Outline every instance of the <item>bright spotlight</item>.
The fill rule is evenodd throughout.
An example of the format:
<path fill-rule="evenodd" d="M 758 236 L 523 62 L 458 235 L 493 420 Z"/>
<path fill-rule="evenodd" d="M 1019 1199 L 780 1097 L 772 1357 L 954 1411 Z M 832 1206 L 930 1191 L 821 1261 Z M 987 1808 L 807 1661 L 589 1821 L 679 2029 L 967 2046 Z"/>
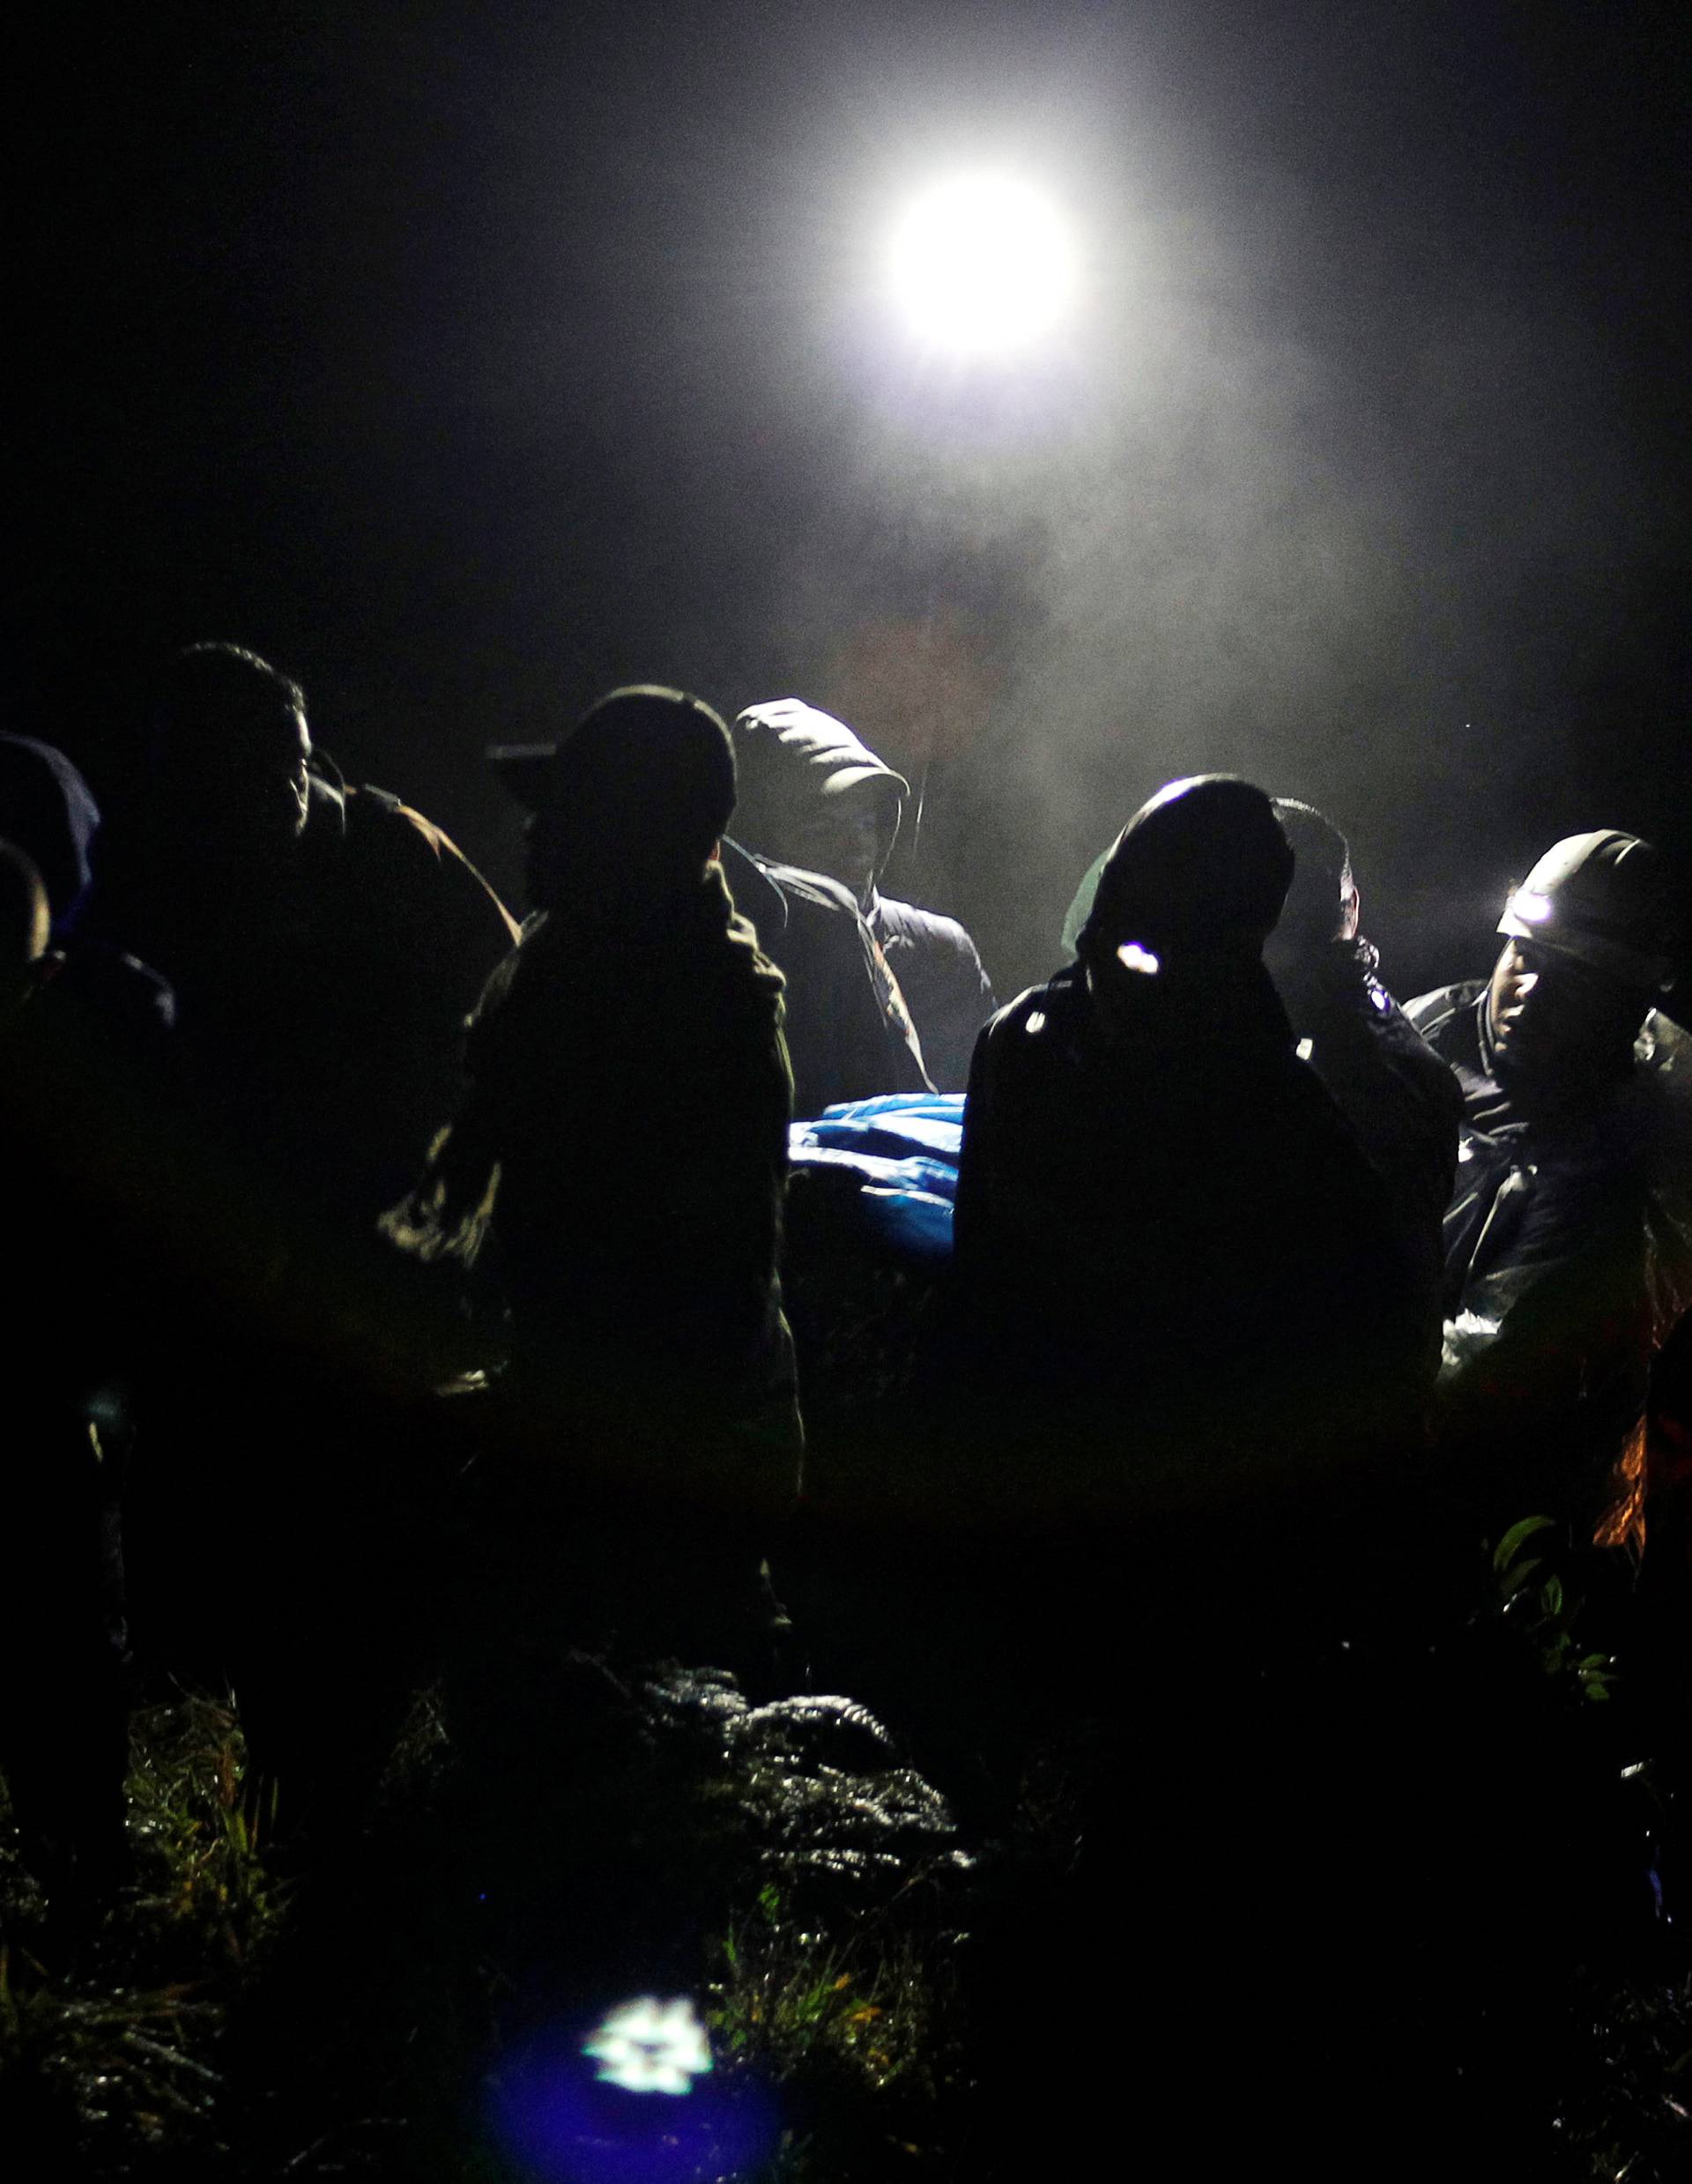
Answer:
<path fill-rule="evenodd" d="M 1074 248 L 1056 206 L 1036 189 L 1014 178 L 976 175 L 954 178 L 931 189 L 909 209 L 893 238 L 893 284 L 895 296 L 919 336 L 931 345 L 961 353 L 1001 352 L 1024 346 L 1049 331 L 1069 306 L 1075 283 Z"/>

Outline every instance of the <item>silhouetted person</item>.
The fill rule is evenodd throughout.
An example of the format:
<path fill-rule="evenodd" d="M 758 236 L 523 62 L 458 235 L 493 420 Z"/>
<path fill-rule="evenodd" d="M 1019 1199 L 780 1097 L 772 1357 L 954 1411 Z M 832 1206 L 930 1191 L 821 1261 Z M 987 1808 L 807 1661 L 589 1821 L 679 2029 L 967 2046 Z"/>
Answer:
<path fill-rule="evenodd" d="M 883 895 L 879 883 L 894 850 L 909 788 L 905 779 L 875 755 L 847 724 L 795 698 L 750 707 L 738 717 L 734 730 L 741 784 L 740 830 L 744 842 L 761 855 L 830 877 L 849 891 L 882 949 L 915 1021 L 927 1074 L 936 1090 L 964 1088 L 976 1036 L 996 1004 L 974 942 L 958 921 Z"/>
<path fill-rule="evenodd" d="M 1667 872 L 1651 844 L 1613 828 L 1571 836 L 1552 846 L 1510 897 L 1497 927 L 1505 942 L 1490 978 L 1439 989 L 1409 1004 L 1409 1019 L 1458 1073 L 1466 1114 L 1455 1192 L 1445 1218 L 1444 1348 L 1439 1385 L 1441 1430 L 1462 1487 L 1494 1530 L 1539 1511 L 1592 1525 L 1610 1467 L 1640 1414 L 1652 1342 L 1692 1294 L 1692 1106 L 1675 1073 L 1651 1065 L 1674 1036 L 1651 1009 L 1670 970 L 1674 916 Z"/>
<path fill-rule="evenodd" d="M 122 1787 L 127 1764 L 128 1656 L 121 1529 L 122 1490 L 151 1283 L 145 1191 L 158 1052 L 170 1020 L 168 992 L 133 961 L 87 950 L 66 932 L 67 947 L 49 948 L 49 895 L 33 860 L 0 842 L 0 1196 L 6 1207 L 9 1268 L 0 1410 L 0 1581 L 8 1611 L 0 1655 L 0 1756 L 29 1862 L 58 1913 L 101 1899 L 129 1871 Z M 0 739 L 0 821 L 19 821 L 47 854 L 68 926 L 99 812 L 75 768 L 50 747 Z"/>
<path fill-rule="evenodd" d="M 88 916 L 101 933 L 158 969 L 175 988 L 185 1057 L 210 1114 L 224 1118 L 237 1153 L 338 1222 L 367 1224 L 404 1188 L 454 1091 L 459 1030 L 486 977 L 515 939 L 516 927 L 486 883 L 438 828 L 382 791 L 345 785 L 312 744 L 301 687 L 255 655 L 226 643 L 191 646 L 167 662 L 151 695 L 144 766 L 131 800 L 102 837 Z"/>
<path fill-rule="evenodd" d="M 1436 1233 L 1451 1194 L 1462 1102 L 1452 1073 L 1416 1033 L 1377 976 L 1379 952 L 1360 932 L 1361 901 L 1346 837 L 1323 813 L 1298 799 L 1276 798 L 1273 807 L 1295 855 L 1295 874 L 1282 913 L 1263 956 L 1306 1058 L 1351 1123 L 1427 1248 L 1437 1251 Z M 1065 916 L 1065 942 L 1073 948 L 1092 906 L 1105 859 L 1102 856 L 1086 873 Z"/>
<path fill-rule="evenodd" d="M 32 1172 L 33 1148 L 22 1142 L 10 1110 L 19 1067 L 16 1022 L 33 995 L 50 925 L 48 896 L 35 864 L 9 842 L 0 841 L 0 1107 L 13 1289 L 4 1312 L 4 1459 L 0 1469 L 7 1622 L 0 1646 L 0 1764 L 23 1837 L 24 1855 L 53 1895 L 92 1862 L 114 1868 L 122 1842 L 122 1768 L 59 1767 L 63 1741 L 85 1756 L 94 1741 L 111 1750 L 105 1723 L 92 1738 L 82 1705 L 90 1671 L 102 1668 L 99 1608 L 89 1598 L 91 1527 L 82 1508 L 89 1452 L 56 1368 L 42 1373 L 39 1349 L 58 1265 L 38 1258 L 47 1225 Z"/>
<path fill-rule="evenodd" d="M 1293 853 L 1266 797 L 1243 781 L 1213 776 L 1171 784 L 1131 821 L 1108 859 L 1073 963 L 998 1014 L 978 1043 L 966 1112 L 955 1225 L 960 1293 L 983 1363 L 983 1433 L 994 1435 L 996 1403 L 1023 1433 L 1031 1463 L 1043 1439 L 1065 1444 L 1061 1491 L 1107 1508 L 1228 1505 L 1258 1488 L 1308 1483 L 1349 1454 L 1366 1461 L 1368 1433 L 1414 1426 L 1414 1281 L 1395 1236 L 1386 1194 L 1332 1097 L 1303 1060 L 1262 957 L 1293 873 Z"/>
<path fill-rule="evenodd" d="M 492 978 L 468 1034 L 464 1095 L 419 1189 L 386 1227 L 420 1255 L 473 1260 L 491 1239 L 511 1319 L 503 1405 L 538 1493 L 600 1514 L 546 1529 L 543 1574 L 583 1638 L 612 1634 L 638 1650 L 667 1652 L 723 1638 L 725 1617 L 756 1612 L 756 1540 L 796 1495 L 800 1444 L 790 1348 L 776 1275 L 791 1098 L 780 977 L 731 898 L 716 851 L 735 800 L 733 754 L 721 719 L 697 698 L 646 685 L 612 692 L 558 746 L 494 754 L 507 784 L 529 810 L 530 891 L 536 908 L 519 946 Z"/>
<path fill-rule="evenodd" d="M 977 1043 L 967 1105 L 954 1223 L 966 1406 L 950 1460 L 983 1502 L 1025 1519 L 980 1586 L 988 1666 L 978 1703 L 1001 1712 L 1020 1684 L 1032 1730 L 1078 1713 L 1079 1875 L 1006 1949 L 1020 1983 L 1042 1972 L 1058 1992 L 1081 1991 L 1102 1962 L 1128 1961 L 1168 2008 L 1144 2037 L 1144 2067 L 1175 2102 L 1191 2102 L 1199 2078 L 1187 2028 L 1218 1988 L 1236 1997 L 1257 2029 L 1245 2074 L 1253 2112 L 1271 2113 L 1357 1979 L 1347 1949 L 1357 1874 L 1347 1845 L 1370 1841 L 1376 1811 L 1347 1774 L 1357 1745 L 1332 1677 L 1379 1602 L 1401 1502 L 1401 1461 L 1415 1450 L 1433 1363 L 1423 1338 L 1429 1308 L 1383 1181 L 1298 1044 L 1263 958 L 1294 873 L 1294 854 L 1268 797 L 1241 779 L 1208 776 L 1170 784 L 1134 815 L 1107 858 L 1073 962 L 998 1013 Z M 1071 2087 L 1057 2129 L 1068 2166 L 1114 2115 L 1115 2087 Z M 991 2092 L 1014 2069 L 1010 2033 L 988 2081 L 991 2139 L 1017 2126 Z M 991 1987 L 980 2012 L 990 2030 L 1013 2016 Z"/>
<path fill-rule="evenodd" d="M 454 1093 L 462 1021 L 516 929 L 479 875 L 431 823 L 380 791 L 344 786 L 313 749 L 300 687 L 253 653 L 214 643 L 190 647 L 167 663 L 149 696 L 145 773 L 97 853 L 86 927 L 141 953 L 171 978 L 178 1000 L 173 1124 L 152 1164 L 173 1249 L 145 1380 L 129 1513 L 129 1571 L 137 1645 L 147 1658 L 234 1683 L 256 1764 L 282 1786 L 281 1824 L 302 1847 L 320 1819 L 331 1827 L 374 1782 L 408 1692 L 421 1597 L 419 1452 L 393 1411 L 419 1370 L 412 1324 L 411 1277 L 375 1233 L 377 1215 L 407 1185 Z"/>

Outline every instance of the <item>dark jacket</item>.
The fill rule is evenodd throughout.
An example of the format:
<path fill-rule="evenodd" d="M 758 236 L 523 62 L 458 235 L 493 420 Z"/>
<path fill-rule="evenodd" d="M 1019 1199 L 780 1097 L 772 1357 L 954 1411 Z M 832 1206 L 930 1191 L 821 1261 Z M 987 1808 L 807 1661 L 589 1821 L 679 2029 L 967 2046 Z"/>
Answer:
<path fill-rule="evenodd" d="M 182 853 L 173 813 L 141 812 L 100 843 L 86 918 L 100 935 L 139 955 L 169 979 L 176 995 L 181 1064 L 210 1133 L 227 1144 L 233 1162 L 252 1167 L 258 1204 L 279 1188 L 296 1207 L 307 1199 L 338 1224 L 363 1230 L 404 1191 L 456 1097 L 462 1026 L 492 970 L 516 941 L 517 927 L 485 881 L 441 829 L 383 791 L 344 785 L 319 766 L 311 777 L 308 822 L 286 865 L 232 899 L 210 896 Z"/>
<path fill-rule="evenodd" d="M 589 1477 L 601 1462 L 621 1482 L 638 1467 L 684 1491 L 701 1484 L 768 1512 L 797 1489 L 798 1435 L 791 1356 L 777 1275 L 791 1084 L 783 1030 L 782 983 L 714 865 L 691 895 L 653 914 L 602 905 L 535 916 L 488 984 L 466 1039 L 464 1095 L 417 1192 L 383 1223 L 394 1239 L 423 1257 L 473 1259 L 491 1235 L 511 1314 L 513 1375 L 522 1399 L 566 1430 L 560 1446 Z"/>
<path fill-rule="evenodd" d="M 937 1090 L 957 1090 L 966 1086 L 976 1036 L 997 1005 L 993 992 L 974 943 L 965 928 L 954 919 L 884 896 L 875 888 L 867 910 L 868 922 L 903 993 L 920 1036 L 924 1063 Z"/>
<path fill-rule="evenodd" d="M 125 1868 L 123 1781 L 128 1762 L 128 1641 L 120 1516 L 137 1380 L 149 1362 L 160 1275 L 145 1194 L 158 1149 L 156 1092 L 169 1024 L 169 991 L 130 959 L 73 947 L 38 961 L 23 997 L 0 999 L 0 1201 L 5 1205 L 8 1267 L 0 1432 L 0 1576 L 13 1629 L 30 1635 L 0 1658 L 0 1757 L 26 1856 L 46 1881 L 120 1877 Z"/>
<path fill-rule="evenodd" d="M 1307 1482 L 1365 1461 L 1384 1438 L 1414 1441 L 1425 1382 L 1425 1304 L 1382 1185 L 1331 1096 L 1295 1053 L 1292 1030 L 1265 971 L 1256 962 L 1200 991 L 1123 973 L 1102 1000 L 1078 962 L 999 1012 L 977 1042 L 966 1115 L 955 1220 L 957 1268 L 983 1438 L 1020 1436 L 1029 1460 L 1064 1468 L 1063 1495 L 1080 1509 L 1149 1510 Z"/>
<path fill-rule="evenodd" d="M 0 1170 L 18 1295 L 7 1311 L 13 1346 L 8 1375 L 85 1400 L 104 1383 L 127 1384 L 144 1360 L 160 1275 L 155 1258 L 164 1222 L 155 1177 L 170 1132 L 172 995 L 161 980 L 133 958 L 76 942 L 38 961 L 25 999 L 0 1014 Z"/>
<path fill-rule="evenodd" d="M 1307 1059 L 1359 1134 L 1360 1140 L 1429 1251 L 1437 1251 L 1437 1229 L 1451 1192 L 1462 1101 L 1451 1071 L 1417 1034 L 1376 975 L 1379 952 L 1361 938 L 1302 952 L 1291 968 L 1279 963 L 1273 976 L 1297 1039 L 1308 1042 Z M 1109 854 L 1107 850 L 1088 867 L 1065 915 L 1063 944 L 1076 947 Z"/>
<path fill-rule="evenodd" d="M 1466 1106 L 1457 1183 L 1444 1221 L 1443 1340 L 1439 1403 L 1445 1441 L 1473 1468 L 1476 1494 L 1497 1523 L 1545 1509 L 1561 1516 L 1592 1514 L 1608 1467 L 1641 1411 L 1651 1348 L 1692 1294 L 1692 1229 L 1687 1201 L 1692 1105 L 1658 1062 L 1657 1018 L 1649 1021 L 1630 1066 L 1538 1108 L 1496 1073 L 1486 1012 L 1487 982 L 1466 982 L 1416 998 L 1406 1015 L 1455 1073 Z"/>
<path fill-rule="evenodd" d="M 26 848 L 48 889 L 58 945 L 31 966 L 24 998 L 0 1014 L 0 1153 L 19 1297 L 11 1312 L 16 1348 L 10 1376 L 86 1397 L 100 1382 L 126 1380 L 145 1345 L 141 1308 L 156 1279 L 143 1244 L 157 1226 L 154 1176 L 164 1141 L 171 1086 L 167 1065 L 175 1000 L 163 979 L 132 956 L 70 931 L 89 880 L 89 853 L 101 819 L 80 771 L 56 748 L 24 739 L 0 737 L 0 832 Z"/>
<path fill-rule="evenodd" d="M 817 800 L 845 797 L 868 803 L 877 818 L 878 843 L 874 876 L 860 907 L 885 954 L 915 1021 L 928 1075 L 937 1090 L 963 1089 L 976 1034 L 995 1007 L 994 994 L 973 941 L 964 927 L 951 917 L 882 895 L 879 883 L 894 848 L 909 784 L 865 746 L 849 726 L 819 709 L 790 698 L 749 709 L 734 724 L 739 790 L 736 832 L 761 856 L 787 857 L 793 852 L 796 823 Z"/>
<path fill-rule="evenodd" d="M 723 864 L 737 905 L 753 923 L 761 946 L 786 979 L 786 1032 L 794 1079 L 794 1114 L 813 1118 L 830 1104 L 882 1094 L 930 1089 L 924 1059 L 904 999 L 877 942 L 846 888 L 823 876 L 751 856 L 734 841 L 722 844 Z"/>

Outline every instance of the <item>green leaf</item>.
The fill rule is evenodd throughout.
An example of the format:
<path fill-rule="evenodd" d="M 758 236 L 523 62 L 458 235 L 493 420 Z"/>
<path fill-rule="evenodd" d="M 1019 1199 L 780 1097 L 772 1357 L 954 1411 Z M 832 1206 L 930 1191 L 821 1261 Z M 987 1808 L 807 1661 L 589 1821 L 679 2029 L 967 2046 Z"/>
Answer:
<path fill-rule="evenodd" d="M 1548 1617 L 1558 1617 L 1562 1612 L 1564 1595 L 1561 1579 L 1555 1574 L 1547 1579 L 1540 1589 L 1540 1601 L 1543 1611 Z"/>
<path fill-rule="evenodd" d="M 1532 1557 L 1502 1574 L 1503 1591 L 1507 1599 L 1515 1595 L 1544 1564 L 1541 1558 Z"/>
<path fill-rule="evenodd" d="M 1555 1528 L 1555 1520 L 1546 1514 L 1524 1518 L 1510 1527 L 1498 1542 L 1493 1552 L 1493 1563 L 1495 1570 L 1502 1572 L 1525 1541 L 1541 1531 Z"/>

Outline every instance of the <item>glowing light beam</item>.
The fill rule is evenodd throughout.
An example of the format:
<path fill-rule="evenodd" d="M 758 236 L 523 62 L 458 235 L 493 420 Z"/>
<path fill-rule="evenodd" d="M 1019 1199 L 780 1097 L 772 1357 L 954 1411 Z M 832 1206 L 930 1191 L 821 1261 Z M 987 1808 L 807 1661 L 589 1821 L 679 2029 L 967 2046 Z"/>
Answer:
<path fill-rule="evenodd" d="M 979 175 L 954 177 L 929 189 L 909 208 L 893 237 L 891 268 L 894 296 L 920 340 L 958 355 L 1005 353 L 1026 347 L 1050 331 L 1072 304 L 1078 264 L 1073 241 L 1056 204 L 1036 188 L 1014 177 Z"/>

